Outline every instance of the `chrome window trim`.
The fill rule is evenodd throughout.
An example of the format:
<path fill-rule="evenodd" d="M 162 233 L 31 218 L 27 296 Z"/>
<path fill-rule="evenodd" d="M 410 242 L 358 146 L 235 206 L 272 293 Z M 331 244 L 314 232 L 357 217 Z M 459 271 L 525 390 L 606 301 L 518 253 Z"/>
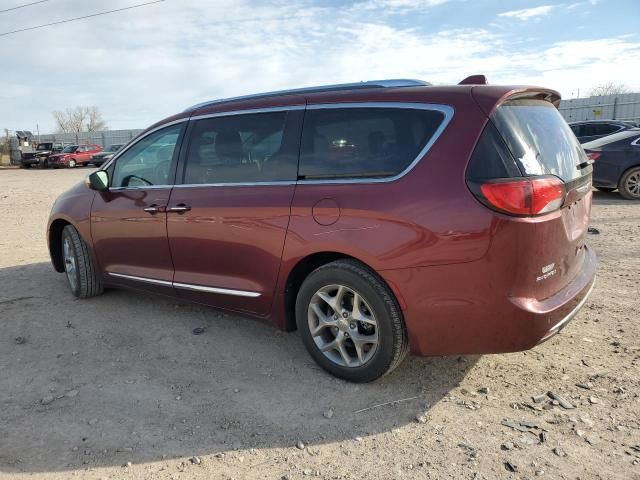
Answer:
<path fill-rule="evenodd" d="M 376 177 L 334 179 L 314 179 L 308 180 L 304 179 L 298 180 L 298 184 L 304 185 L 327 184 L 350 184 L 373 183 L 389 183 L 400 179 L 409 173 L 420 161 L 428 152 L 444 131 L 450 122 L 454 114 L 454 108 L 448 105 L 404 102 L 356 102 L 352 103 L 318 104 L 307 105 L 307 110 L 350 108 L 386 108 L 431 110 L 442 112 L 445 117 L 430 139 L 420 151 L 411 163 L 402 171 L 394 176 L 377 178 Z"/>
<path fill-rule="evenodd" d="M 450 105 L 409 102 L 352 102 L 350 103 L 342 103 L 299 105 L 227 111 L 194 116 L 190 118 L 184 118 L 167 123 L 145 133 L 111 158 L 101 169 L 105 170 L 132 146 L 147 136 L 161 129 L 186 121 L 228 116 L 295 110 L 310 110 L 348 108 L 385 108 L 408 109 L 430 110 L 442 112 L 445 117 L 430 139 L 413 160 L 404 170 L 393 176 L 379 178 L 375 177 L 305 180 L 307 179 L 258 182 L 229 182 L 198 184 L 182 184 L 155 186 L 133 187 L 120 187 L 110 188 L 110 191 L 120 191 L 162 188 L 181 188 L 245 186 L 266 186 L 330 184 L 388 183 L 398 180 L 408 174 L 428 152 L 447 127 L 454 115 L 454 109 Z"/>
<path fill-rule="evenodd" d="M 189 117 L 185 117 L 180 119 L 165 123 L 151 130 L 144 132 L 130 140 L 129 143 L 122 147 L 122 149 L 116 152 L 106 163 L 101 166 L 100 170 L 105 170 L 109 168 L 116 160 L 133 146 L 143 139 L 147 137 L 147 136 L 160 130 L 177 124 L 189 121 Z M 122 188 L 121 186 L 116 188 Z"/>
<path fill-rule="evenodd" d="M 176 188 L 187 188 L 210 187 L 228 187 L 232 186 L 237 187 L 264 186 L 291 186 L 295 185 L 299 182 L 295 180 L 285 180 L 281 181 L 269 181 L 247 182 L 242 182 L 232 183 L 230 182 L 194 184 L 177 184 L 172 187 Z"/>
<path fill-rule="evenodd" d="M 231 116 L 256 114 L 280 112 L 286 111 L 305 110 L 305 104 L 300 105 L 294 105 L 274 107 L 258 108 L 254 109 L 232 110 L 220 112 L 214 112 L 207 114 L 193 115 L 190 120 L 199 120 L 211 118 Z"/>
<path fill-rule="evenodd" d="M 110 192 L 129 191 L 143 190 L 164 189 L 170 189 L 174 187 L 173 185 L 147 185 L 149 186 L 126 187 L 110 187 L 109 190 Z"/>
<path fill-rule="evenodd" d="M 210 287 L 199 285 L 168 281 L 150 278 L 112 272 L 107 272 L 109 276 L 135 281 L 170 287 L 210 293 L 222 294 L 227 295 L 254 298 L 260 297 L 262 295 L 260 292 L 214 287 Z"/>
<path fill-rule="evenodd" d="M 112 272 L 108 272 L 108 275 L 129 280 L 137 281 L 159 285 L 164 286 L 172 287 L 172 282 L 144 277 L 142 277 Z"/>

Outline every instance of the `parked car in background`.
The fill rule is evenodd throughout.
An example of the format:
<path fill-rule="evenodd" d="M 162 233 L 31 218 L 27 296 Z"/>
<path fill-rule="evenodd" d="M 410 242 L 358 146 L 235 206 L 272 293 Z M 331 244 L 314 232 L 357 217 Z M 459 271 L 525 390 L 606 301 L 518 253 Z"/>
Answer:
<path fill-rule="evenodd" d="M 105 163 L 107 161 L 121 148 L 122 148 L 123 144 L 113 144 L 103 151 L 93 155 L 91 157 L 90 163 L 98 167 Z"/>
<path fill-rule="evenodd" d="M 94 144 L 83 144 L 79 145 L 70 145 L 63 149 L 62 152 L 50 156 L 48 161 L 50 166 L 57 168 L 62 167 L 70 167 L 83 166 L 89 164 L 92 156 L 102 151 L 102 147 Z"/>
<path fill-rule="evenodd" d="M 351 381 L 369 382 L 395 369 L 409 350 L 418 355 L 476 354 L 528 350 L 560 331 L 583 306 L 595 281 L 595 253 L 585 244 L 592 199 L 592 166 L 558 109 L 560 94 L 541 87 L 488 86 L 478 75 L 455 86 L 431 86 L 421 81 L 391 80 L 294 90 L 202 103 L 155 124 L 113 156 L 109 162 L 56 200 L 48 223 L 48 244 L 54 269 L 65 273 L 72 294 L 81 298 L 99 295 L 105 286 L 152 291 L 270 320 L 283 330 L 297 329 L 311 357 L 328 372 Z"/>
<path fill-rule="evenodd" d="M 632 200 L 640 200 L 640 128 L 632 128 L 582 145 L 588 157 L 593 161 L 593 185 L 600 190 L 610 192 L 617 189 L 624 198 Z"/>
<path fill-rule="evenodd" d="M 569 123 L 570 127 L 580 142 L 582 144 L 631 128 L 635 128 L 639 126 L 636 123 L 623 121 L 611 120 L 596 120 L 592 121 L 582 121 Z"/>
<path fill-rule="evenodd" d="M 53 154 L 60 152 L 67 146 L 72 144 L 64 142 L 41 142 L 37 144 L 35 151 L 22 154 L 21 166 L 28 168 L 35 165 L 46 169 L 48 165 L 48 157 Z"/>

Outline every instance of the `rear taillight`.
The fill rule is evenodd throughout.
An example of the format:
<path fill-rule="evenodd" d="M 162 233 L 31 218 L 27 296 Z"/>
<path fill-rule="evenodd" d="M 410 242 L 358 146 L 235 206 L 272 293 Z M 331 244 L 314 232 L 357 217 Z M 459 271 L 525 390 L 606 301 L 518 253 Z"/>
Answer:
<path fill-rule="evenodd" d="M 594 162 L 598 160 L 601 155 L 601 153 L 597 152 L 586 152 L 586 154 L 589 159 L 590 160 Z"/>
<path fill-rule="evenodd" d="M 520 216 L 535 216 L 555 211 L 563 205 L 566 193 L 564 183 L 556 177 L 534 177 L 514 179 L 506 179 L 492 180 L 477 184 L 474 193 L 487 205 L 503 213 Z"/>

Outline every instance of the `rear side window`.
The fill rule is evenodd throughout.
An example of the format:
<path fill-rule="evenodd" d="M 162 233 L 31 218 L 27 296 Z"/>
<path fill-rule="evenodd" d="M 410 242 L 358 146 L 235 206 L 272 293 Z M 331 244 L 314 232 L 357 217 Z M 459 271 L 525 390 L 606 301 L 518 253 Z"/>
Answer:
<path fill-rule="evenodd" d="M 608 135 L 618 131 L 622 128 L 624 128 L 617 125 L 604 123 L 603 124 L 599 124 L 597 130 L 596 128 L 597 135 Z"/>
<path fill-rule="evenodd" d="M 329 179 L 371 177 L 389 177 L 399 174 L 408 167 L 433 136 L 445 118 L 441 111 L 418 109 L 394 108 L 338 108 L 312 109 L 306 111 L 303 130 L 299 174 L 300 178 L 315 179 Z"/>
<path fill-rule="evenodd" d="M 285 126 L 288 116 L 295 113 L 277 112 L 223 116 L 196 121 L 191 132 L 189 148 L 184 173 L 184 184 L 245 183 L 271 181 L 295 180 L 297 163 L 297 146 L 285 141 Z"/>
<path fill-rule="evenodd" d="M 547 101 L 530 99 L 522 99 L 504 102 L 492 116 L 492 120 L 513 156 L 522 174 L 527 176 L 554 174 L 567 183 L 591 172 L 590 168 L 581 168 L 577 167 L 588 160 L 583 149 L 568 125 L 554 106 Z"/>

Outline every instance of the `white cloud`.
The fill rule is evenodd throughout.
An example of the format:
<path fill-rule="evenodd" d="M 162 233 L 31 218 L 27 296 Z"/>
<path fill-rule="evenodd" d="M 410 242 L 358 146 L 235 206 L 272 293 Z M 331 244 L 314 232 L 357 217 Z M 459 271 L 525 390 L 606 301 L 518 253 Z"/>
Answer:
<path fill-rule="evenodd" d="M 304 0 L 251 3 L 247 0 L 203 0 L 191 3 L 165 2 L 152 7 L 2 38 L 4 71 L 0 91 L 0 128 L 35 130 L 37 122 L 42 133 L 54 127 L 50 111 L 80 104 L 99 106 L 111 128 L 141 128 L 203 100 L 285 88 L 385 78 L 420 78 L 436 83 L 456 83 L 470 74 L 485 73 L 493 83 L 539 84 L 560 90 L 566 97 L 578 87 L 583 91 L 594 85 L 614 78 L 640 90 L 640 82 L 630 74 L 629 65 L 640 64 L 640 42 L 633 36 L 558 43 L 544 47 L 527 41 L 519 34 L 519 44 L 506 31 L 476 29 L 401 27 L 380 21 L 380 14 L 358 15 L 332 7 L 316 7 Z M 97 11 L 101 8 L 85 4 L 79 13 L 75 0 L 59 0 L 48 21 Z M 17 24 L 38 23 L 26 17 L 0 16 L 0 33 Z M 110 0 L 107 9 L 126 5 L 128 0 Z"/>
<path fill-rule="evenodd" d="M 382 9 L 401 10 L 405 11 L 428 8 L 444 4 L 453 0 L 365 0 L 354 5 L 355 9 L 361 8 L 370 10 L 373 9 Z"/>
<path fill-rule="evenodd" d="M 547 15 L 558 6 L 556 5 L 545 5 L 541 6 L 525 9 L 516 10 L 499 13 L 498 16 L 503 17 L 511 18 L 515 18 L 519 20 L 525 21 Z"/>

